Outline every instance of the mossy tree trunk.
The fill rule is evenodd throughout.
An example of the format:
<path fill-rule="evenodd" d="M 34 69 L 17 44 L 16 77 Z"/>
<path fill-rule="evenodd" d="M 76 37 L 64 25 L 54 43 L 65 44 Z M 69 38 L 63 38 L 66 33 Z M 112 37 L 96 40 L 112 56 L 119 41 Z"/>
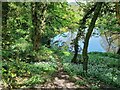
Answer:
<path fill-rule="evenodd" d="M 118 23 L 120 26 L 120 4 L 118 0 L 116 3 L 116 18 L 118 19 Z"/>
<path fill-rule="evenodd" d="M 33 50 L 38 51 L 40 46 L 40 42 L 43 31 L 44 33 L 45 21 L 45 15 L 47 6 L 46 3 L 38 2 L 33 2 L 35 3 L 31 3 L 31 7 L 32 19 L 33 27 L 32 36 L 33 46 Z"/>
<path fill-rule="evenodd" d="M 96 4 L 96 8 L 95 8 L 93 17 L 89 26 L 88 32 L 87 33 L 85 39 L 83 50 L 82 54 L 83 60 L 83 72 L 84 70 L 87 74 L 88 65 L 87 67 L 88 63 L 88 54 L 87 53 L 89 41 L 91 35 L 94 27 L 95 25 L 95 23 L 100 12 L 102 4 L 102 2 L 97 2 Z"/>
<path fill-rule="evenodd" d="M 116 8 L 115 6 L 116 10 L 116 17 L 118 21 L 119 26 L 120 24 L 120 4 L 118 0 L 116 3 Z M 117 54 L 119 54 L 120 56 L 120 45 L 117 52 Z"/>
<path fill-rule="evenodd" d="M 8 2 L 2 2 L 2 45 L 3 49 L 7 49 L 7 47 L 9 47 L 11 43 L 9 42 L 9 43 L 5 41 L 11 41 L 10 40 L 10 36 L 8 36 L 7 24 L 8 16 L 9 8 L 10 8 L 8 4 Z"/>
<path fill-rule="evenodd" d="M 89 12 L 86 12 L 82 20 L 79 21 L 80 26 L 79 26 L 77 35 L 74 41 L 74 45 L 75 53 L 71 61 L 73 63 L 79 63 L 77 60 L 78 52 L 78 48 L 79 44 L 78 46 L 78 41 L 83 35 L 83 34 L 85 27 L 86 21 L 89 17 L 90 15 L 94 10 L 96 6 L 96 4 L 89 10 L 87 11 Z"/>
<path fill-rule="evenodd" d="M 9 7 L 8 2 L 2 2 L 2 24 L 3 26 L 7 26 L 7 21 L 8 17 Z"/>

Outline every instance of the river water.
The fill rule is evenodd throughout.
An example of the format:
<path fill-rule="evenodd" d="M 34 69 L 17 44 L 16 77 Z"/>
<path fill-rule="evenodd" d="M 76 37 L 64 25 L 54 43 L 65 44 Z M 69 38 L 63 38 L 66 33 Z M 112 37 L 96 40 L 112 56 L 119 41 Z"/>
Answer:
<path fill-rule="evenodd" d="M 72 43 L 71 45 L 73 39 L 74 40 L 76 38 L 77 32 L 72 32 L 74 33 L 70 32 L 66 32 L 62 34 L 60 34 L 54 37 L 51 41 L 51 45 L 52 47 L 56 46 L 62 48 L 60 47 L 67 46 L 68 48 L 68 50 L 74 52 L 74 47 Z M 99 30 L 95 29 L 94 29 L 89 41 L 88 50 L 88 52 L 107 52 L 105 48 L 107 47 L 104 46 L 104 48 L 102 44 L 107 45 L 106 41 L 103 40 L 103 36 L 101 36 Z M 82 42 L 84 41 L 82 38 L 81 41 L 80 39 L 78 43 L 79 47 L 79 53 L 81 53 L 83 48 L 84 43 Z"/>

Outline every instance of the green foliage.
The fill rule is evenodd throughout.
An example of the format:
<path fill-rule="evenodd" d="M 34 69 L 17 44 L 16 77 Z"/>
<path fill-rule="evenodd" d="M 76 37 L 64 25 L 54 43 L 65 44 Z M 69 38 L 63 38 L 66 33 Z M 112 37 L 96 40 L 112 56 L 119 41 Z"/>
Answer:
<path fill-rule="evenodd" d="M 45 81 L 43 80 L 47 80 L 47 77 L 45 78 L 45 76 L 53 75 L 52 74 L 57 70 L 57 66 L 56 63 L 50 62 L 45 62 L 35 63 L 29 64 L 24 62 L 20 62 L 19 64 L 15 62 L 6 62 L 8 63 L 4 63 L 3 66 L 2 70 L 3 78 L 4 82 L 8 85 L 11 85 L 11 87 L 15 87 L 16 85 L 16 89 L 18 85 L 19 86 L 17 79 L 18 76 L 18 78 L 21 77 L 27 77 L 27 81 L 26 81 L 22 83 L 23 87 L 25 84 L 26 86 L 33 85 L 40 83 L 42 83 Z"/>
<path fill-rule="evenodd" d="M 16 81 L 16 79 L 15 79 L 18 74 L 19 71 L 21 75 L 21 72 L 18 70 L 19 66 L 18 67 L 16 62 L 9 63 L 11 62 L 4 63 L 6 62 L 4 62 L 2 70 L 2 76 L 4 77 L 2 77 L 4 84 L 5 84 L 9 85 L 7 86 L 12 88 L 15 87 Z"/>
<path fill-rule="evenodd" d="M 118 24 L 118 20 L 117 21 L 116 12 L 114 11 L 113 12 L 110 12 L 110 11 L 106 11 L 108 9 L 108 6 L 111 11 L 113 7 L 114 8 L 115 3 L 113 4 L 112 3 L 108 3 L 107 5 L 104 6 L 107 6 L 106 8 L 107 8 L 106 10 L 105 7 L 103 7 L 103 10 L 101 14 L 103 14 L 102 17 L 99 17 L 99 20 L 98 19 L 97 26 L 99 27 L 100 30 L 101 30 L 101 32 L 105 32 L 105 31 L 113 31 L 114 32 L 114 31 L 117 31 L 120 32 L 120 25 Z M 104 14 L 103 13 L 104 13 Z M 114 17 L 114 18 L 113 18 Z"/>
<path fill-rule="evenodd" d="M 107 83 L 111 84 L 112 83 L 114 85 L 119 87 L 120 86 L 120 82 L 118 81 L 119 79 L 120 72 L 118 68 L 118 63 L 117 63 L 119 60 L 120 56 L 116 55 L 112 54 L 114 55 L 108 53 L 107 55 L 106 53 L 104 54 L 109 56 L 107 57 L 105 56 L 99 53 L 94 55 L 92 55 L 94 54 L 90 55 L 90 64 L 89 68 L 91 68 L 91 69 L 89 74 L 96 77 L 96 75 L 98 79 L 99 78 L 101 80 L 105 81 Z M 113 55 L 115 56 L 117 57 L 113 57 Z M 93 72 L 91 72 L 92 71 L 93 69 Z"/>
<path fill-rule="evenodd" d="M 33 86 L 33 87 L 37 84 L 45 83 L 51 76 L 52 74 L 56 72 L 58 68 L 57 64 L 57 60 L 61 61 L 63 65 L 65 71 L 69 73 L 72 76 L 78 75 L 78 76 L 83 74 L 82 68 L 81 64 L 76 65 L 70 63 L 73 56 L 74 55 L 69 52 L 68 53 L 66 47 L 62 48 L 58 48 L 56 47 L 52 48 L 48 48 L 44 45 L 48 45 L 49 43 L 50 38 L 54 37 L 54 36 L 63 32 L 65 32 L 69 29 L 73 32 L 75 31 L 74 30 L 78 29 L 78 23 L 81 18 L 82 15 L 83 17 L 83 11 L 87 12 L 86 11 L 86 7 L 85 4 L 80 4 L 80 6 L 71 6 L 66 3 L 68 2 L 62 2 L 64 3 L 58 2 L 50 2 L 46 4 L 47 9 L 44 17 L 45 19 L 45 29 L 41 31 L 40 42 L 39 40 L 37 41 L 41 43 L 40 49 L 37 51 L 33 51 L 33 46 L 34 42 L 32 42 L 34 37 L 32 36 L 34 31 L 33 28 L 34 26 L 32 22 L 31 7 L 31 3 L 27 2 L 9 2 L 4 4 L 6 8 L 4 13 L 6 13 L 5 17 L 3 17 L 2 44 L 2 58 L 3 64 L 0 63 L 0 67 L 2 67 L 2 71 L 0 74 L 2 73 L 2 79 L 4 83 L 5 87 L 16 88 L 26 87 Z M 119 60 L 120 56 L 118 55 L 113 54 L 109 53 L 93 53 L 89 54 L 90 58 L 88 74 L 91 77 L 96 77 L 97 79 L 105 82 L 119 87 L 120 85 L 119 79 L 120 77 L 120 68 L 119 70 L 120 65 Z M 110 17 L 115 17 L 115 14 L 109 15 L 108 14 L 103 16 L 105 17 L 100 17 L 97 24 L 100 29 L 109 30 L 113 30 L 119 31 L 119 27 L 117 23 L 115 18 L 110 19 L 112 18 Z M 87 83 L 83 81 L 76 81 L 77 84 L 81 85 L 85 85 Z M 37 10 L 39 14 L 37 15 L 40 20 L 40 14 L 40 10 Z M 91 7 L 92 3 L 88 4 L 87 8 Z M 96 88 L 97 86 L 93 87 L 92 85 L 92 88 Z M 78 61 L 80 58 L 82 57 L 78 57 Z M 84 7 L 83 9 L 80 7 Z"/>
<path fill-rule="evenodd" d="M 87 83 L 86 82 L 81 80 L 77 80 L 75 83 L 78 85 L 83 86 L 85 86 Z"/>
<path fill-rule="evenodd" d="M 77 64 L 79 65 L 68 63 L 64 63 L 64 70 L 70 74 L 71 75 L 82 75 L 83 71 L 82 73 L 82 65 Z"/>
<path fill-rule="evenodd" d="M 100 88 L 96 85 L 92 85 L 91 88 L 91 90 L 100 90 L 97 88 Z"/>
<path fill-rule="evenodd" d="M 62 2 L 58 3 L 60 2 L 50 2 L 48 5 L 47 11 L 48 15 L 47 13 L 47 19 L 45 32 L 45 36 L 50 37 L 52 37 L 60 33 L 67 31 L 66 28 L 71 28 L 73 30 L 77 29 L 78 25 L 77 26 L 77 22 L 79 22 L 79 17 L 80 17 L 79 12 L 76 8 L 80 7 L 78 6 L 76 6 L 72 7 L 65 2 L 61 3 Z"/>
<path fill-rule="evenodd" d="M 30 13 L 30 6 L 29 8 L 30 3 L 22 3 L 16 2 L 18 3 L 8 3 L 9 8 L 8 13 L 6 17 L 7 17 L 7 27 L 4 27 L 4 24 L 3 27 L 4 28 L 2 31 L 3 38 L 2 36 L 3 42 L 2 41 L 3 48 L 2 52 L 3 60 L 6 61 L 13 61 L 17 59 L 18 58 L 20 59 L 18 60 L 23 60 L 25 57 L 24 53 L 27 51 L 28 52 L 32 50 L 30 50 L 31 46 L 30 39 L 31 41 L 30 34 L 32 27 L 31 16 L 29 15 Z M 23 13 L 26 12 L 28 13 Z"/>
<path fill-rule="evenodd" d="M 39 75 L 34 75 L 36 76 L 32 76 L 29 80 L 24 83 L 27 87 L 28 86 L 32 87 L 37 84 L 39 84 L 45 82 L 43 78 L 44 77 L 42 77 Z"/>
<path fill-rule="evenodd" d="M 102 81 L 107 84 L 114 85 L 112 86 L 120 87 L 119 77 L 120 75 L 120 71 L 117 65 L 118 65 L 118 63 L 120 56 L 115 54 L 109 53 L 105 53 L 93 52 L 89 54 L 89 58 L 88 71 L 88 76 L 87 78 L 85 77 L 87 79 L 93 78 L 97 78 L 95 79 Z M 63 62 L 65 63 L 63 63 L 64 71 L 65 71 L 71 75 L 71 76 L 75 76 L 75 75 L 79 76 L 79 75 L 84 77 L 83 73 L 82 66 L 81 64 L 72 64 L 68 61 L 64 60 Z M 97 86 L 94 87 L 97 88 L 99 87 L 99 83 Z M 89 83 L 92 80 L 88 80 Z M 92 85 L 91 88 L 94 88 Z M 95 80 L 94 81 L 95 83 Z"/>
<path fill-rule="evenodd" d="M 4 51 L 3 56 L 4 54 L 3 58 L 6 59 L 7 58 L 8 60 L 7 61 L 5 60 L 4 61 L 2 70 L 3 78 L 2 78 L 4 82 L 5 87 L 18 88 L 23 86 L 27 87 L 26 86 L 30 87 L 28 86 L 33 86 L 39 83 L 44 83 L 47 79 L 48 81 L 48 77 L 52 75 L 56 71 L 58 67 L 57 68 L 57 64 L 55 60 L 58 59 L 56 55 L 52 53 L 54 52 L 53 51 L 44 46 L 42 46 L 40 50 L 39 49 L 38 53 L 31 51 L 29 44 L 28 46 L 29 47 L 28 49 L 26 48 L 24 52 L 24 50 L 20 50 L 15 48 L 16 49 L 10 50 L 13 52 Z M 38 59 L 39 57 L 39 62 L 34 60 L 34 58 L 36 55 Z M 23 78 L 23 83 L 22 81 L 19 85 L 19 78 Z M 17 57 L 11 57 L 11 55 L 14 55 L 17 54 Z M 8 53 L 8 56 L 6 56 L 7 54 L 5 53 Z M 24 78 L 24 77 L 26 77 L 25 81 Z M 7 57 L 9 56 L 10 58 Z M 26 63 L 27 62 L 29 63 Z"/>

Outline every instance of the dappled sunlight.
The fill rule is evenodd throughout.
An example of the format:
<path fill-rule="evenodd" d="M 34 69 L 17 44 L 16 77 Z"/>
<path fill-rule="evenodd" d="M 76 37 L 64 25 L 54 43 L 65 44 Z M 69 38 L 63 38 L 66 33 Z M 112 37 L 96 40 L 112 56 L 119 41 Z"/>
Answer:
<path fill-rule="evenodd" d="M 114 89 L 115 88 L 120 88 L 120 47 L 119 43 L 120 33 L 120 17 L 119 13 L 120 9 L 119 10 L 120 3 L 116 2 L 117 3 L 101 2 L 86 2 L 88 1 L 77 2 L 80 0 L 66 0 L 66 2 L 34 2 L 36 3 L 28 2 L 2 2 L 0 5 L 2 7 L 1 11 L 2 15 L 2 38 L 1 36 L 2 44 L 2 50 L 0 54 L 2 57 L 0 63 L 0 89 L 6 89 L 10 90 L 17 89 L 62 89 L 71 89 L 69 90 L 76 89 L 87 89 L 94 90 L 110 88 Z"/>

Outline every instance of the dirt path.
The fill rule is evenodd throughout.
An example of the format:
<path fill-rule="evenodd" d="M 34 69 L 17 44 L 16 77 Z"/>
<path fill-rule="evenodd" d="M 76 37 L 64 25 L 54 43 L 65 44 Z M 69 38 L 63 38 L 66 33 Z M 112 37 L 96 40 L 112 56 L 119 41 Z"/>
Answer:
<path fill-rule="evenodd" d="M 69 75 L 68 75 L 62 71 L 58 71 L 53 77 L 53 80 L 50 82 L 46 83 L 42 86 L 40 87 L 51 88 L 77 88 L 80 86 L 75 85 L 75 83 L 71 81 L 70 80 Z"/>
<path fill-rule="evenodd" d="M 88 83 L 90 84 L 87 83 L 83 85 L 79 85 L 81 86 L 75 84 L 76 81 L 84 81 L 84 78 L 82 77 L 75 77 L 73 78 L 72 76 L 72 78 L 67 74 L 68 73 L 63 70 L 63 65 L 59 62 L 57 62 L 58 66 L 58 71 L 55 73 L 54 74 L 52 77 L 52 80 L 48 82 L 45 82 L 47 83 L 40 85 L 34 87 L 37 88 L 50 88 L 54 89 L 57 88 L 61 88 L 65 90 L 70 89 L 68 90 L 78 89 L 85 88 L 83 89 L 87 88 L 91 88 L 91 85 L 95 83 Z M 100 85 L 101 83 L 100 87 L 103 88 L 113 88 L 113 87 L 106 85 L 103 83 L 103 85 L 101 81 Z"/>
<path fill-rule="evenodd" d="M 47 82 L 43 85 L 38 86 L 35 88 L 39 87 L 44 88 L 58 88 L 71 89 L 75 88 L 75 89 L 77 88 L 86 88 L 81 86 L 81 87 L 80 86 L 75 84 L 75 81 L 72 81 L 69 75 L 65 72 L 64 72 L 62 64 L 59 62 L 58 63 L 58 71 L 52 76 L 52 80 L 49 82 Z"/>

